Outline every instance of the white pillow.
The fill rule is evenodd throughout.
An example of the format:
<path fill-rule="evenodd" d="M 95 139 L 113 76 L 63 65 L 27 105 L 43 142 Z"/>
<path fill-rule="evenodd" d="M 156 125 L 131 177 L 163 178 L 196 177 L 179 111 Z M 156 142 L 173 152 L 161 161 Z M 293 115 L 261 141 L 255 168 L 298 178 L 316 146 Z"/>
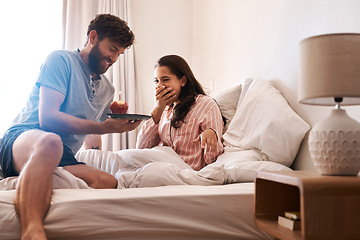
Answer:
<path fill-rule="evenodd" d="M 257 79 L 248 79 L 241 94 L 235 115 L 231 122 L 227 131 L 223 136 L 225 145 L 245 149 L 257 149 L 271 161 L 283 164 L 287 166 L 291 165 L 297 153 L 301 143 L 306 133 L 311 128 L 308 124 L 292 110 L 285 99 L 279 91 L 268 81 Z"/>
<path fill-rule="evenodd" d="M 235 114 L 238 103 L 239 98 L 242 90 L 242 86 L 241 84 L 234 87 L 223 91 L 214 97 L 220 108 L 221 113 L 224 118 L 225 116 L 226 122 L 224 126 L 223 133 L 225 133 L 228 128 L 229 125 Z"/>
<path fill-rule="evenodd" d="M 255 79 L 252 78 L 247 78 L 245 81 L 244 85 L 243 85 L 241 93 L 238 99 L 238 102 L 236 108 L 237 109 L 239 105 L 240 105 L 247 93 L 253 80 Z"/>

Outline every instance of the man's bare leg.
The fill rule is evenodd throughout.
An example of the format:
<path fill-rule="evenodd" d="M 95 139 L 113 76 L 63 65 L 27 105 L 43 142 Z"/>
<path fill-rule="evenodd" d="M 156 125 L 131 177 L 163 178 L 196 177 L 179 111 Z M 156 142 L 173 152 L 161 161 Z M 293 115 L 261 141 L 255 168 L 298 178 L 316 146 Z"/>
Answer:
<path fill-rule="evenodd" d="M 20 172 L 19 181 L 17 187 L 17 194 L 15 202 L 15 206 L 20 219 L 21 229 L 21 240 L 32 239 L 42 240 L 46 238 L 43 226 L 43 221 L 47 213 L 51 200 L 53 185 L 53 173 L 61 159 L 63 151 L 62 141 L 58 135 L 37 130 L 30 130 L 20 135 L 13 144 L 13 152 L 14 166 L 16 171 Z"/>
<path fill-rule="evenodd" d="M 75 176 L 84 180 L 88 185 L 89 186 L 96 189 L 115 188 L 116 188 L 118 182 L 116 178 L 110 174 L 106 172 L 88 165 L 80 164 L 78 165 L 74 165 L 64 166 L 63 168 L 68 171 Z"/>

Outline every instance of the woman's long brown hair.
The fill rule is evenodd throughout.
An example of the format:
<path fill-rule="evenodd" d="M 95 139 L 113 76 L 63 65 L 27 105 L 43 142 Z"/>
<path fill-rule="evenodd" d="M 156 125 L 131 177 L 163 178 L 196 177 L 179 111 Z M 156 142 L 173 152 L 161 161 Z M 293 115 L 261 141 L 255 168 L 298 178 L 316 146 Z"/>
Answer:
<path fill-rule="evenodd" d="M 206 95 L 200 83 L 196 79 L 191 69 L 186 61 L 182 57 L 175 55 L 167 55 L 160 58 L 155 66 L 155 68 L 159 66 L 165 66 L 169 68 L 171 72 L 175 75 L 180 79 L 184 76 L 187 78 L 187 82 L 181 89 L 180 94 L 178 98 L 178 102 L 175 107 L 173 111 L 173 116 L 171 122 L 171 126 L 175 128 L 179 128 L 181 123 L 184 122 L 184 119 L 190 110 L 191 107 L 194 103 L 197 95 L 200 94 Z"/>

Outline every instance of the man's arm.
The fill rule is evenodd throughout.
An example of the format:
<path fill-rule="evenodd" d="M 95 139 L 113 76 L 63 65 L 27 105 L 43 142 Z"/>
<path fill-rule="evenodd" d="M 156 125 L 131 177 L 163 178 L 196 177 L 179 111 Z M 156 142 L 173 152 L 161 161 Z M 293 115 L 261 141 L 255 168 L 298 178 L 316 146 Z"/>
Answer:
<path fill-rule="evenodd" d="M 42 85 L 40 88 L 39 116 L 40 127 L 45 130 L 48 131 L 65 134 L 95 134 L 116 133 L 120 133 L 133 130 L 139 125 L 141 121 L 130 122 L 124 119 L 108 119 L 104 122 L 97 122 L 83 119 L 75 117 L 60 111 L 60 108 L 65 98 L 63 94 L 55 90 Z"/>

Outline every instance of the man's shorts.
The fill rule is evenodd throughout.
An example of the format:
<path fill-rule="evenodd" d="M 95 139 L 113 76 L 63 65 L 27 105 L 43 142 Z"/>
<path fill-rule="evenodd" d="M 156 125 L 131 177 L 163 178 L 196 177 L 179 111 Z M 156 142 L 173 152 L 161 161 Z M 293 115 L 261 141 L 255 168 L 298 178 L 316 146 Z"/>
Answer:
<path fill-rule="evenodd" d="M 0 164 L 4 177 L 18 176 L 19 174 L 15 169 L 13 163 L 13 157 L 12 148 L 15 141 L 21 134 L 27 131 L 34 129 L 40 129 L 38 125 L 29 124 L 29 125 L 14 126 L 9 129 L 5 133 L 3 137 L 0 141 Z M 60 162 L 58 165 L 59 167 L 70 165 L 85 164 L 76 160 L 72 151 L 67 145 L 63 145 L 63 154 Z"/>

